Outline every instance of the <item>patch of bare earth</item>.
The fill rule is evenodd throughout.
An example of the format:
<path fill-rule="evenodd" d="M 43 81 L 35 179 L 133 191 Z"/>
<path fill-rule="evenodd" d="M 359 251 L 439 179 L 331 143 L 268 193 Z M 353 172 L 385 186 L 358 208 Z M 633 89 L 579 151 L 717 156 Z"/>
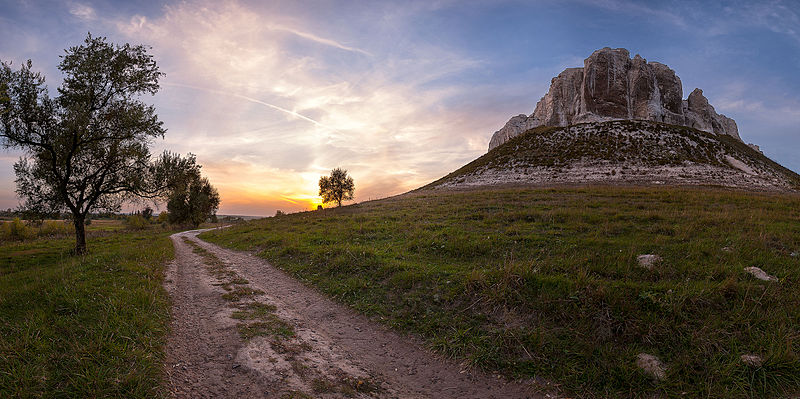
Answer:
<path fill-rule="evenodd" d="M 262 259 L 246 253 L 224 249 L 196 238 L 199 230 L 175 234 L 171 237 L 176 249 L 176 258 L 168 267 L 166 285 L 173 302 L 172 332 L 167 344 L 168 391 L 177 398 L 421 398 L 538 398 L 533 382 L 514 382 L 454 363 L 426 351 L 415 338 L 398 334 L 331 300 L 278 270 Z"/>

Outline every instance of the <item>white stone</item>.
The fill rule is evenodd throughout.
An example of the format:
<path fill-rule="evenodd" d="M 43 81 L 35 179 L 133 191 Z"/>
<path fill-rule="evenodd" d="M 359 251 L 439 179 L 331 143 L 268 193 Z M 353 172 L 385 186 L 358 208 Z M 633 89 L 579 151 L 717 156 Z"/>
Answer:
<path fill-rule="evenodd" d="M 666 379 L 666 366 L 662 363 L 660 359 L 652 355 L 641 353 L 637 355 L 636 365 L 641 369 L 647 374 L 651 377 L 657 380 L 662 380 Z"/>
<path fill-rule="evenodd" d="M 728 163 L 732 166 L 738 169 L 747 174 L 753 175 L 757 174 L 752 168 L 743 162 L 729 155 L 726 155 L 725 158 Z"/>
<path fill-rule="evenodd" d="M 774 276 L 770 275 L 763 270 L 757 267 L 747 267 L 743 270 L 760 280 L 767 281 L 777 282 L 779 280 Z"/>
<path fill-rule="evenodd" d="M 637 260 L 639 265 L 651 271 L 656 265 L 662 261 L 662 259 L 659 255 L 651 254 L 638 255 Z"/>
<path fill-rule="evenodd" d="M 742 362 L 748 366 L 753 367 L 761 367 L 763 363 L 763 359 L 761 356 L 753 354 L 743 354 L 740 358 Z"/>

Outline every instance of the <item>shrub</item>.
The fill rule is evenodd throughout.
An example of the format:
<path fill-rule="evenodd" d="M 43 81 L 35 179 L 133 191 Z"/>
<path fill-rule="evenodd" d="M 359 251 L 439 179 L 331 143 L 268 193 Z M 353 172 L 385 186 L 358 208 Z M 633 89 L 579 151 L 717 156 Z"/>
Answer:
<path fill-rule="evenodd" d="M 147 227 L 149 223 L 145 218 L 138 214 L 136 215 L 131 215 L 127 217 L 125 223 L 129 229 L 137 230 L 141 230 Z"/>
<path fill-rule="evenodd" d="M 38 232 L 38 236 L 43 237 L 51 237 L 61 235 L 66 235 L 74 233 L 74 226 L 67 222 L 52 220 L 47 220 L 49 221 L 44 221 Z"/>
<path fill-rule="evenodd" d="M 5 223 L 1 226 L 3 227 L 2 231 L 4 236 L 12 240 L 24 240 L 33 236 L 34 234 L 31 228 L 27 226 L 20 218 L 15 218 L 10 222 Z"/>
<path fill-rule="evenodd" d="M 167 211 L 163 211 L 158 215 L 157 220 L 158 222 L 163 224 L 168 222 L 169 220 L 169 214 Z"/>

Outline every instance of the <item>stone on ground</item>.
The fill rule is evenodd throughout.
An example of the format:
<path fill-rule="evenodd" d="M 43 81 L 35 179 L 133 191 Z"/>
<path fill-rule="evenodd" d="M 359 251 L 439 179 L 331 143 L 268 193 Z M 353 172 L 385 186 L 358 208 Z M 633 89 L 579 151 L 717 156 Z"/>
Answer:
<path fill-rule="evenodd" d="M 655 356 L 643 353 L 639 353 L 637 357 L 636 364 L 641 369 L 647 374 L 651 377 L 657 380 L 664 380 L 666 377 L 666 368 L 664 364 Z"/>
<path fill-rule="evenodd" d="M 774 276 L 770 275 L 763 270 L 757 267 L 747 267 L 743 270 L 752 275 L 759 280 L 776 282 L 779 280 Z"/>
<path fill-rule="evenodd" d="M 763 363 L 763 359 L 761 356 L 753 354 L 743 354 L 740 358 L 743 363 L 750 367 L 761 367 Z"/>
<path fill-rule="evenodd" d="M 656 265 L 662 261 L 662 259 L 659 255 L 651 254 L 638 255 L 637 260 L 640 266 L 645 268 L 651 271 Z"/>

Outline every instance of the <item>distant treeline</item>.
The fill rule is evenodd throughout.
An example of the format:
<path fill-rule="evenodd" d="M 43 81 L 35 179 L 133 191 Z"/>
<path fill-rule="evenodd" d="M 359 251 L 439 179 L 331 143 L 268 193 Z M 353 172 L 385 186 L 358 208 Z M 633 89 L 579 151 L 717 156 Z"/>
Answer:
<path fill-rule="evenodd" d="M 101 219 L 112 220 L 125 220 L 130 215 L 141 215 L 148 210 L 144 209 L 126 213 L 125 212 L 115 213 L 110 212 L 96 213 L 92 213 L 86 216 L 89 219 L 93 219 L 97 220 Z M 33 215 L 26 212 L 9 208 L 5 210 L 0 210 L 0 218 L 8 218 L 6 219 L 19 218 L 24 220 L 43 219 L 42 215 Z M 67 220 L 71 218 L 70 213 L 57 213 L 55 214 L 45 215 L 44 219 Z"/>

